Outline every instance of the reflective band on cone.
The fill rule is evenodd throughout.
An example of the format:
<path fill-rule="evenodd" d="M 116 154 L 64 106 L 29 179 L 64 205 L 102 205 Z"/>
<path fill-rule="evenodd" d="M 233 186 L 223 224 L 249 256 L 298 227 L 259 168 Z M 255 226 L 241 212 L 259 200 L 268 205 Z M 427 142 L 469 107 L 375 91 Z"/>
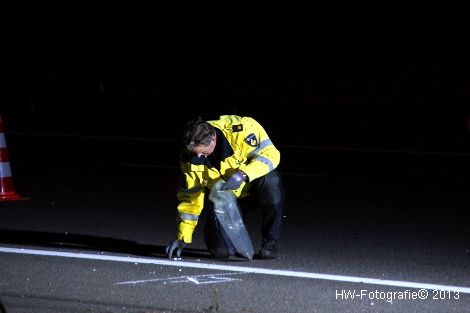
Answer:
<path fill-rule="evenodd" d="M 3 123 L 0 115 L 0 201 L 21 200 L 26 200 L 27 198 L 22 197 L 16 193 L 13 186 L 13 182 L 11 169 L 9 161 L 6 143 L 5 138 L 3 131 Z"/>

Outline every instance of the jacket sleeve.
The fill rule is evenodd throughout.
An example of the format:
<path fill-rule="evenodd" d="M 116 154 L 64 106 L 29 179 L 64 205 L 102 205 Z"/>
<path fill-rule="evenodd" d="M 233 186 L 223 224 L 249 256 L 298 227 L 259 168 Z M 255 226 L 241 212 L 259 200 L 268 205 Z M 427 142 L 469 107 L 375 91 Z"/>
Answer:
<path fill-rule="evenodd" d="M 260 124 L 250 117 L 248 127 L 251 136 L 253 133 L 257 139 L 257 145 L 254 150 L 249 150 L 247 158 L 249 162 L 239 168 L 246 173 L 250 181 L 251 181 L 267 174 L 276 168 L 280 162 L 280 152 L 274 145 L 264 129 Z M 248 145 L 247 141 L 249 138 L 244 143 Z"/>
<path fill-rule="evenodd" d="M 200 180 L 194 172 L 190 172 L 188 173 L 183 173 L 183 181 L 177 193 L 177 197 L 179 202 L 177 209 L 178 213 L 177 221 L 178 227 L 178 233 L 177 238 L 184 241 L 186 243 L 192 243 L 192 235 L 196 226 L 204 204 L 205 189 L 201 184 Z"/>

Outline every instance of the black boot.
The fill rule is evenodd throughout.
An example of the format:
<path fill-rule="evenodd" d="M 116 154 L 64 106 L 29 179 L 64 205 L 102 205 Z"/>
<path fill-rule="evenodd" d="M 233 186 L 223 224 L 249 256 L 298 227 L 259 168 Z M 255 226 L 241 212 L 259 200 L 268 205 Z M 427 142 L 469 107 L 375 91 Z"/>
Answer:
<path fill-rule="evenodd" d="M 263 240 L 263 243 L 258 255 L 259 259 L 273 259 L 277 258 L 278 254 L 277 242 L 274 240 Z"/>

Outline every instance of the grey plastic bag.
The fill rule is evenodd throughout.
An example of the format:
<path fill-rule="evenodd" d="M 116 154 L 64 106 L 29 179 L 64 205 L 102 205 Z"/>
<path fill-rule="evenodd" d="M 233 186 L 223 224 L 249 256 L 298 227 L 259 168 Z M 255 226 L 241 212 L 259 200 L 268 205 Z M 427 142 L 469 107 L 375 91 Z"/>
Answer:
<path fill-rule="evenodd" d="M 209 195 L 209 199 L 214 203 L 214 208 L 215 214 L 220 224 L 237 252 L 244 257 L 250 260 L 253 260 L 254 250 L 250 237 L 246 229 L 241 216 L 236 198 L 233 192 L 229 190 L 221 190 L 224 181 L 220 180 L 213 186 Z"/>

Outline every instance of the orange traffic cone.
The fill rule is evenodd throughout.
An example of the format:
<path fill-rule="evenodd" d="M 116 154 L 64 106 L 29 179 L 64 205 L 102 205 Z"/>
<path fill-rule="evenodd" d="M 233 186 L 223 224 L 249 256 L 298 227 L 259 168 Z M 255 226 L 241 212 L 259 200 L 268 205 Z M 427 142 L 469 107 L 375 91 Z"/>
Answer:
<path fill-rule="evenodd" d="M 13 183 L 11 170 L 8 155 L 6 143 L 3 128 L 3 121 L 0 115 L 0 201 L 21 200 L 26 200 L 27 198 L 22 197 L 16 193 L 13 187 Z"/>

